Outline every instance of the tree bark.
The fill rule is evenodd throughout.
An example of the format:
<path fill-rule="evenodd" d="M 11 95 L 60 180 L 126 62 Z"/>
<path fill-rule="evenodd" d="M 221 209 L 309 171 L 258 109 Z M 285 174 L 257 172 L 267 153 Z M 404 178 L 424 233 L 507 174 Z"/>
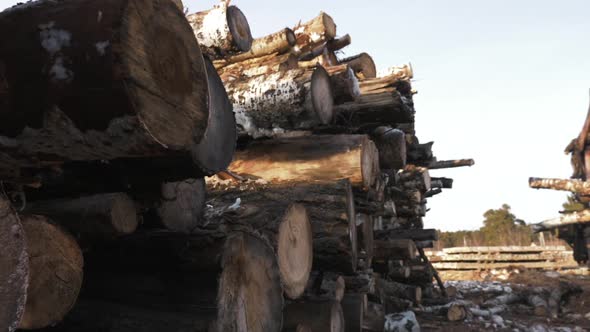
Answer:
<path fill-rule="evenodd" d="M 347 34 L 343 36 L 342 37 L 333 39 L 329 41 L 328 40 L 327 47 L 330 52 L 335 52 L 351 44 L 351 35 Z"/>
<path fill-rule="evenodd" d="M 581 211 L 566 213 L 557 218 L 549 219 L 533 225 L 532 226 L 533 231 L 538 232 L 549 230 L 567 225 L 578 224 L 584 224 L 590 222 L 590 210 L 586 209 Z"/>
<path fill-rule="evenodd" d="M 340 60 L 340 64 L 346 63 L 350 65 L 353 69 L 356 75 L 360 79 L 371 79 L 376 77 L 376 67 L 374 62 L 372 58 L 368 53 L 362 53 L 357 55 Z"/>
<path fill-rule="evenodd" d="M 7 35 L 0 39 L 0 60 L 6 67 L 5 78 L 10 89 L 8 94 L 0 94 L 0 104 L 7 105 L 0 116 L 0 145 L 5 152 L 0 157 L 0 168 L 39 167 L 61 161 L 80 160 L 107 160 L 124 157 L 137 157 L 169 154 L 173 151 L 185 151 L 200 141 L 207 125 L 207 83 L 204 65 L 198 46 L 182 13 L 172 2 L 139 0 L 110 0 L 105 2 L 78 1 L 74 3 L 50 2 L 17 6 L 0 14 L 0 31 Z M 90 27 L 88 21 L 99 22 Z"/>
<path fill-rule="evenodd" d="M 238 151 L 235 155 L 229 170 L 238 175 L 259 178 L 273 184 L 317 183 L 332 183 L 341 179 L 348 178 L 353 186 L 369 189 L 374 185 L 378 174 L 378 153 L 373 142 L 363 135 L 322 135 L 285 139 L 276 139 L 264 141 L 257 141 L 247 146 L 245 151 Z M 331 167 L 338 164 L 337 168 Z"/>
<path fill-rule="evenodd" d="M 427 166 L 430 169 L 441 169 L 452 168 L 468 166 L 473 166 L 474 164 L 474 160 L 472 159 L 462 159 L 460 160 L 455 160 L 437 161 L 433 162 Z"/>
<path fill-rule="evenodd" d="M 206 58 L 205 61 L 209 91 L 209 112 L 207 128 L 201 141 L 191 148 L 191 153 L 194 164 L 199 168 L 202 174 L 209 176 L 226 169 L 231 161 L 236 147 L 237 135 L 236 122 L 232 105 L 228 97 L 223 84 L 213 65 L 210 60 Z"/>
<path fill-rule="evenodd" d="M 83 245 L 91 245 L 100 241 L 111 240 L 119 236 L 132 233 L 137 229 L 139 222 L 137 216 L 138 212 L 134 201 L 126 193 L 113 193 L 81 197 L 29 202 L 26 206 L 25 213 L 42 215 L 50 218 L 61 225 L 77 238 Z"/>
<path fill-rule="evenodd" d="M 0 330 L 5 331 L 12 332 L 16 330 L 23 315 L 25 308 L 30 269 L 25 234 L 23 227 L 16 213 L 8 201 L 4 197 L 0 197 L 0 243 L 2 243 L 2 250 L 0 250 L 0 308 Z"/>
<path fill-rule="evenodd" d="M 202 52 L 214 57 L 222 57 L 241 52 L 246 52 L 250 50 L 253 40 L 248 22 L 244 14 L 235 6 L 228 6 L 229 2 L 224 1 L 210 9 L 188 15 L 187 18 L 192 28 L 201 48 Z"/>
<path fill-rule="evenodd" d="M 189 234 L 200 225 L 204 223 L 204 214 L 206 199 L 206 191 L 204 179 L 185 179 L 187 180 L 176 182 L 166 182 L 161 185 L 161 196 L 160 203 L 157 209 L 160 221 L 164 227 L 172 231 L 180 232 Z"/>
<path fill-rule="evenodd" d="M 345 332 L 345 319 L 342 308 L 339 302 L 335 301 L 325 301 L 321 302 L 295 302 L 286 305 L 283 311 L 283 328 L 294 328 L 300 324 L 304 324 L 310 327 L 312 331 L 324 331 Z"/>
<path fill-rule="evenodd" d="M 567 191 L 584 195 L 590 195 L 590 182 L 583 181 L 575 179 L 560 179 L 538 178 L 531 177 L 529 180 L 529 187 L 537 189 L 549 189 Z"/>
<path fill-rule="evenodd" d="M 430 164 L 433 160 L 434 156 L 432 151 L 432 147 L 435 142 L 429 142 L 422 144 L 408 144 L 407 157 L 409 163 L 421 166 Z"/>
<path fill-rule="evenodd" d="M 327 14 L 321 11 L 320 14 L 308 22 L 298 24 L 293 29 L 296 39 L 296 53 L 304 53 L 309 51 L 320 45 L 321 45 L 333 39 L 336 35 L 336 25 L 331 17 Z"/>
<path fill-rule="evenodd" d="M 280 71 L 265 75 L 254 76 L 247 79 L 228 78 L 224 82 L 229 98 L 233 104 L 237 123 L 247 133 L 254 138 L 272 135 L 275 130 L 289 130 L 308 129 L 321 124 L 327 124 L 332 121 L 333 113 L 333 97 L 330 77 L 322 66 L 311 69 L 294 69 L 282 72 Z"/>
<path fill-rule="evenodd" d="M 380 165 L 381 169 L 391 169 L 393 170 L 402 169 L 406 166 L 407 158 L 405 134 L 400 130 L 383 126 L 376 129 L 371 136 L 378 148 Z"/>
<path fill-rule="evenodd" d="M 81 250 L 75 240 L 71 236 L 44 217 L 31 215 L 21 217 L 26 240 L 27 249 L 29 256 L 29 268 L 30 272 L 28 284 L 25 310 L 19 325 L 20 329 L 38 329 L 52 325 L 62 320 L 67 313 L 71 310 L 75 303 L 82 285 L 84 263 Z"/>
<path fill-rule="evenodd" d="M 296 38 L 294 32 L 289 28 L 285 28 L 281 30 L 266 36 L 254 39 L 249 51 L 224 58 L 215 62 L 215 66 L 219 69 L 230 64 L 237 63 L 252 59 L 274 54 L 283 54 L 288 52 L 296 43 Z"/>

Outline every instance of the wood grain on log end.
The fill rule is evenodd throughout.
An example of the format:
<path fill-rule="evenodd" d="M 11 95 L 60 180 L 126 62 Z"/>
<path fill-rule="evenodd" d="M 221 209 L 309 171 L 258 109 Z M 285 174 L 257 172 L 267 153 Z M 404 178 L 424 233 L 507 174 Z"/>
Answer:
<path fill-rule="evenodd" d="M 291 204 L 288 208 L 279 227 L 278 238 L 277 259 L 285 294 L 290 298 L 294 299 L 299 297 L 304 291 L 311 271 L 313 259 L 313 242 L 312 229 L 306 209 L 302 204 Z"/>
<path fill-rule="evenodd" d="M 276 332 L 280 331 L 282 323 L 283 292 L 280 280 L 279 270 L 272 247 L 254 235 L 238 232 L 229 236 L 226 242 L 222 258 L 222 267 L 223 271 L 220 277 L 218 292 L 218 309 L 217 313 L 218 331 L 233 331 Z"/>
<path fill-rule="evenodd" d="M 244 14 L 238 7 L 234 6 L 229 6 L 227 10 L 227 20 L 228 26 L 234 42 L 236 46 L 240 51 L 245 52 L 249 51 L 253 42 L 253 38 L 251 33 L 249 24 Z"/>
<path fill-rule="evenodd" d="M 188 179 L 178 182 L 169 182 L 163 183 L 161 188 L 162 192 L 161 204 L 158 209 L 158 213 L 162 223 L 167 229 L 174 231 L 185 233 L 189 233 L 197 227 L 201 223 L 205 207 L 206 195 L 206 187 L 205 180 L 201 178 L 199 179 Z"/>
<path fill-rule="evenodd" d="M 380 172 L 379 163 L 379 153 L 375 143 L 367 138 L 363 141 L 362 146 L 361 165 L 362 171 L 363 184 L 366 189 L 372 188 L 375 183 Z"/>
<path fill-rule="evenodd" d="M 405 167 L 407 160 L 407 155 L 405 135 L 401 130 L 383 126 L 375 129 L 375 130 L 372 136 L 379 150 L 379 157 L 380 167 L 383 169 L 393 169 L 391 170 L 402 169 Z"/>
<path fill-rule="evenodd" d="M 25 312 L 18 328 L 27 329 L 34 329 L 46 327 L 58 322 L 71 310 L 77 299 L 82 284 L 83 274 L 83 258 L 82 253 L 74 238 L 44 217 L 32 215 L 23 217 L 22 222 L 26 238 L 29 256 L 30 275 Z"/>
<path fill-rule="evenodd" d="M 321 124 L 329 124 L 333 118 L 333 112 L 334 100 L 331 80 L 329 75 L 322 66 L 317 66 L 312 75 L 311 82 L 311 90 L 312 104 L 315 112 L 320 121 Z"/>
<path fill-rule="evenodd" d="M 0 251 L 0 309 L 0 331 L 14 332 L 18 326 L 25 309 L 26 295 L 29 277 L 29 267 L 25 236 L 23 228 L 16 214 L 7 200 L 0 198 L 0 241 L 2 248 Z"/>
<path fill-rule="evenodd" d="M 210 60 L 206 58 L 205 63 L 209 88 L 209 116 L 207 128 L 204 135 L 199 144 L 193 146 L 191 150 L 193 161 L 202 172 L 206 175 L 212 175 L 227 168 L 231 161 L 236 147 L 237 135 L 236 123 L 232 105 L 228 98 L 227 94 L 222 81 Z"/>

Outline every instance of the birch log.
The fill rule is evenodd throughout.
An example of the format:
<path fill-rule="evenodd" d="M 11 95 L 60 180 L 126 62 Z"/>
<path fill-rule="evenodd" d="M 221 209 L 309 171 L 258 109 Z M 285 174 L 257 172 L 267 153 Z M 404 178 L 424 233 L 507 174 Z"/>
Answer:
<path fill-rule="evenodd" d="M 250 50 L 253 40 L 248 22 L 245 16 L 237 6 L 229 6 L 229 1 L 222 1 L 211 9 L 188 15 L 187 18 L 203 52 L 213 57 L 221 57 L 241 52 L 246 52 Z"/>
<path fill-rule="evenodd" d="M 30 271 L 24 230 L 16 213 L 12 208 L 8 200 L 0 196 L 0 242 L 3 248 L 0 252 L 0 307 L 3 308 L 0 312 L 0 331 L 14 332 L 18 326 L 25 309 L 27 288 L 29 283 L 29 275 Z"/>
<path fill-rule="evenodd" d="M 280 54 L 274 53 L 272 54 L 250 59 L 235 63 L 230 64 L 217 70 L 221 78 L 225 81 L 230 81 L 236 79 L 240 79 L 240 80 L 252 78 L 261 75 L 268 75 L 279 72 L 282 72 L 298 68 L 297 56 L 291 54 Z"/>
<path fill-rule="evenodd" d="M 378 153 L 373 142 L 365 135 L 321 135 L 282 139 L 277 139 L 253 142 L 244 150 L 236 153 L 229 170 L 238 175 L 259 178 L 274 184 L 313 184 L 330 183 L 343 179 L 349 179 L 353 186 L 364 188 L 369 188 L 374 185 L 378 174 Z"/>
<path fill-rule="evenodd" d="M 304 53 L 309 51 L 320 45 L 321 45 L 333 39 L 336 35 L 336 26 L 332 18 L 327 14 L 321 11 L 320 14 L 308 22 L 298 24 L 293 29 L 296 39 L 296 53 Z"/>
<path fill-rule="evenodd" d="M 560 179 L 540 178 L 530 177 L 529 180 L 529 187 L 537 189 L 549 189 L 567 191 L 584 195 L 590 195 L 590 182 L 573 179 Z"/>
<path fill-rule="evenodd" d="M 533 224 L 532 227 L 535 232 L 539 232 L 552 229 L 563 226 L 581 223 L 586 223 L 590 222 L 590 210 L 584 210 L 580 211 L 574 212 L 564 214 L 557 218 L 549 219 L 536 224 Z"/>
<path fill-rule="evenodd" d="M 0 62 L 4 63 L 6 81 L 10 89 L 8 94 L 0 94 L 0 104 L 7 106 L 0 115 L 0 168 L 39 167 L 59 161 L 84 160 L 108 160 L 117 158 L 165 155 L 172 150 L 186 151 L 201 140 L 207 125 L 207 81 L 201 53 L 182 12 L 170 1 L 124 0 L 109 0 L 98 3 L 90 1 L 66 2 L 44 2 L 16 6 L 0 14 Z"/>
<path fill-rule="evenodd" d="M 248 60 L 273 54 L 283 54 L 288 52 L 296 43 L 296 38 L 294 32 L 289 28 L 285 28 L 277 32 L 269 35 L 254 39 L 249 51 L 234 55 L 214 62 L 215 66 L 219 69 L 230 64 L 241 62 Z"/>
<path fill-rule="evenodd" d="M 228 95 L 234 106 L 237 124 L 242 127 L 244 131 L 254 137 L 269 136 L 276 130 L 285 129 L 308 129 L 317 125 L 330 123 L 333 115 L 333 97 L 330 77 L 322 67 L 317 67 L 313 70 L 301 69 L 295 69 L 282 72 L 274 72 L 268 75 L 260 75 L 246 79 L 228 78 L 224 82 Z"/>

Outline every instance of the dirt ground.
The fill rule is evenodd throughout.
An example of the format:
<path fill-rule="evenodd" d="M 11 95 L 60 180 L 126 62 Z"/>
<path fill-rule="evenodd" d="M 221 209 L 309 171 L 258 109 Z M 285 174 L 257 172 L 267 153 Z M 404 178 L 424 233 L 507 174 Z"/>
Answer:
<path fill-rule="evenodd" d="M 532 307 L 519 303 L 506 306 L 506 310 L 493 317 L 486 318 L 470 315 L 464 321 L 456 322 L 450 322 L 444 317 L 426 313 L 416 312 L 422 331 L 451 331 L 455 332 L 472 331 L 491 331 L 572 332 L 590 331 L 590 275 L 586 269 L 563 271 L 538 271 L 515 268 L 509 270 L 485 272 L 473 271 L 440 273 L 446 285 L 455 287 L 457 291 L 456 301 L 469 301 L 477 306 L 487 300 L 502 294 L 525 291 L 537 287 L 542 287 L 546 289 L 554 289 L 559 286 L 560 282 L 566 282 L 580 287 L 581 291 L 562 298 L 559 313 L 556 318 L 535 316 Z"/>

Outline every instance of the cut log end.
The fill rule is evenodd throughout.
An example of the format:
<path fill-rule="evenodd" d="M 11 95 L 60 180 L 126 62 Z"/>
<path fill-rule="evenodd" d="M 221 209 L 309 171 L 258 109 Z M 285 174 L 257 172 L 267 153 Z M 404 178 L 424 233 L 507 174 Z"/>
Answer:
<path fill-rule="evenodd" d="M 202 215 L 204 211 L 206 198 L 206 185 L 204 179 L 189 179 L 178 182 L 172 182 L 162 183 L 162 191 L 161 206 L 157 209 L 162 223 L 167 229 L 185 233 L 189 233 L 199 225 L 202 219 Z"/>
<path fill-rule="evenodd" d="M 229 236 L 226 242 L 222 259 L 222 273 L 220 279 L 218 291 L 218 311 L 217 315 L 218 331 L 251 331 L 255 332 L 274 331 L 280 331 L 282 319 L 283 293 L 280 280 L 279 271 L 273 249 L 262 240 L 250 234 L 239 232 Z"/>
<path fill-rule="evenodd" d="M 326 40 L 330 40 L 336 37 L 336 25 L 332 17 L 329 15 L 325 13 L 321 13 L 322 21 L 325 28 L 325 36 Z"/>
<path fill-rule="evenodd" d="M 377 73 L 376 66 L 372 58 L 369 54 L 365 53 L 361 53 L 361 54 L 348 58 L 341 60 L 340 63 L 346 63 L 350 65 L 359 79 L 366 79 L 375 78 Z"/>
<path fill-rule="evenodd" d="M 317 116 L 322 124 L 328 124 L 332 121 L 333 115 L 333 106 L 334 100 L 330 76 L 324 68 L 319 65 L 313 72 L 311 80 L 311 92 L 312 104 Z"/>
<path fill-rule="evenodd" d="M 122 194 L 113 197 L 112 207 L 110 212 L 113 227 L 117 234 L 130 234 L 134 232 L 137 228 L 139 223 L 137 216 L 137 210 L 134 202 L 129 196 Z"/>
<path fill-rule="evenodd" d="M 238 7 L 234 6 L 229 6 L 227 10 L 227 21 L 229 29 L 236 47 L 241 51 L 245 52 L 249 51 L 252 45 L 253 39 L 250 29 L 250 27 L 245 15 L 243 13 Z"/>
<path fill-rule="evenodd" d="M 2 250 L 0 250 L 0 309 L 0 330 L 12 332 L 16 330 L 23 314 L 25 307 L 26 294 L 29 276 L 29 268 L 24 231 L 17 216 L 13 211 L 8 201 L 0 198 L 0 243 L 2 243 Z"/>
<path fill-rule="evenodd" d="M 366 188 L 371 188 L 375 183 L 379 174 L 379 152 L 374 142 L 368 139 L 363 142 L 362 150 L 361 161 L 363 184 Z"/>
<path fill-rule="evenodd" d="M 122 38 L 121 43 L 123 70 L 131 78 L 125 88 L 132 97 L 131 103 L 139 114 L 140 121 L 150 134 L 161 144 L 172 149 L 181 149 L 198 143 L 204 134 L 207 124 L 208 113 L 207 106 L 208 89 L 203 58 L 189 24 L 173 2 L 162 2 L 161 6 L 146 5 L 143 0 L 130 1 L 127 9 L 126 32 L 121 34 Z M 138 15 L 138 9 L 142 14 Z"/>
<path fill-rule="evenodd" d="M 313 239 L 311 226 L 307 212 L 305 208 L 302 204 L 291 204 L 287 210 L 279 227 L 278 238 L 277 258 L 285 294 L 290 298 L 294 299 L 299 297 L 304 291 L 311 271 L 313 259 L 313 249 L 312 247 Z"/>
<path fill-rule="evenodd" d="M 292 47 L 296 45 L 297 41 L 296 35 L 295 34 L 293 30 L 289 28 L 285 28 L 284 31 L 285 38 L 289 46 Z"/>
<path fill-rule="evenodd" d="M 200 143 L 192 148 L 192 153 L 193 161 L 202 172 L 206 175 L 212 175 L 227 168 L 231 161 L 236 147 L 237 135 L 236 123 L 232 105 L 228 98 L 227 94 L 222 81 L 212 63 L 209 59 L 205 59 L 206 70 L 209 87 L 209 116 L 207 129 Z"/>
<path fill-rule="evenodd" d="M 378 147 L 379 151 L 379 161 L 382 169 L 401 169 L 405 167 L 407 160 L 407 154 L 405 134 L 400 130 L 382 126 L 375 129 L 373 136 Z"/>
<path fill-rule="evenodd" d="M 22 224 L 25 232 L 29 254 L 30 277 L 25 311 L 19 327 L 23 329 L 36 329 L 49 326 L 62 320 L 74 305 L 76 301 L 82 284 L 83 274 L 83 258 L 81 250 L 75 240 L 67 233 L 41 216 L 27 216 L 22 218 Z"/>

